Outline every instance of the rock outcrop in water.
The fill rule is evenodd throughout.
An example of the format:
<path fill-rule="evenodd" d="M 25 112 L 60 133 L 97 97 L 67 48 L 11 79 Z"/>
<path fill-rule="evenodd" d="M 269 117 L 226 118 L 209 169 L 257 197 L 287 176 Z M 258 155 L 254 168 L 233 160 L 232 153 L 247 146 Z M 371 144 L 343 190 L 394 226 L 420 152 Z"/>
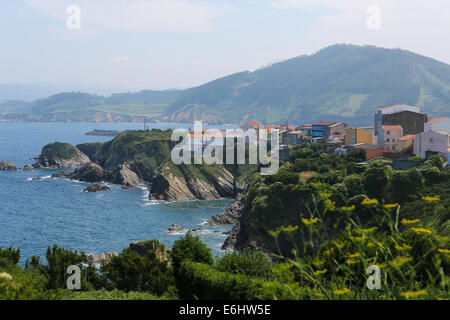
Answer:
<path fill-rule="evenodd" d="M 36 163 L 32 165 L 36 169 L 57 169 L 78 168 L 91 161 L 90 160 L 89 157 L 75 147 L 67 143 L 62 143 L 57 142 L 50 144 L 46 145 L 42 150 L 41 155 L 37 158 Z"/>
<path fill-rule="evenodd" d="M 110 190 L 110 188 L 109 187 L 98 184 L 94 184 L 90 186 L 83 190 L 83 192 L 98 192 Z"/>
<path fill-rule="evenodd" d="M 18 170 L 14 163 L 3 161 L 1 161 L 0 164 L 0 171 L 14 171 Z"/>
<path fill-rule="evenodd" d="M 206 224 L 212 226 L 225 225 L 230 224 L 235 225 L 238 223 L 239 219 L 242 215 L 243 205 L 242 196 L 238 195 L 235 202 L 227 208 L 223 214 L 219 215 L 215 215 L 210 218 L 207 222 Z"/>
<path fill-rule="evenodd" d="M 143 185 L 151 187 L 150 200 L 166 201 L 170 202 L 192 200 L 210 200 L 234 197 L 236 190 L 235 176 L 227 170 L 224 165 L 208 165 L 204 164 L 196 165 L 175 165 L 171 160 L 171 149 L 177 144 L 171 141 L 171 131 L 151 130 L 153 131 L 125 131 L 116 136 L 113 140 L 103 143 L 92 143 L 80 144 L 75 147 L 67 144 L 55 143 L 47 145 L 43 150 L 34 167 L 39 168 L 67 168 L 71 167 L 76 169 L 73 173 L 59 172 L 51 177 L 71 179 L 94 183 L 104 181 L 109 183 L 121 185 L 125 188 L 135 188 Z"/>

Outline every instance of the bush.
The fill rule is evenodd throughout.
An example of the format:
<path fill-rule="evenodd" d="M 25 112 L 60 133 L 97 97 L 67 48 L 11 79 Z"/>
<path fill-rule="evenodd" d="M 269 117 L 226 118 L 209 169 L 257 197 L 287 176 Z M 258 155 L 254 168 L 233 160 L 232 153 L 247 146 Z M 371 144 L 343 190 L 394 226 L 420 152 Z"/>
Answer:
<path fill-rule="evenodd" d="M 214 262 L 210 249 L 200 240 L 199 236 L 193 236 L 190 231 L 185 236 L 175 242 L 172 249 L 171 254 L 173 265 L 176 271 L 181 265 L 184 260 L 188 260 L 201 263 L 212 265 Z"/>
<path fill-rule="evenodd" d="M 282 284 L 278 282 L 269 282 L 264 279 L 218 271 L 209 265 L 197 263 L 190 261 L 184 261 L 180 268 L 180 279 L 182 279 L 182 286 L 180 292 L 181 299 L 222 300 L 270 300 L 275 299 L 292 300 L 301 298 L 301 290 L 295 285 Z"/>
<path fill-rule="evenodd" d="M 5 267 L 9 265 L 17 265 L 20 260 L 20 249 L 14 249 L 11 247 L 6 249 L 2 249 L 0 246 L 0 267 Z"/>
<path fill-rule="evenodd" d="M 236 274 L 241 274 L 254 277 L 258 277 L 268 279 L 273 279 L 272 268 L 272 263 L 270 258 L 266 254 L 259 250 L 255 250 L 250 248 L 246 248 L 243 250 L 227 254 L 218 259 L 216 268 L 220 271 Z"/>
<path fill-rule="evenodd" d="M 140 291 L 149 292 L 160 296 L 166 292 L 170 286 L 174 286 L 173 272 L 166 261 L 162 261 L 157 257 L 155 252 L 150 252 L 146 255 L 142 256 L 128 248 L 127 248 L 118 256 L 113 257 L 109 263 L 102 266 L 102 271 L 107 279 L 110 281 L 113 287 L 127 292 L 134 291 Z"/>

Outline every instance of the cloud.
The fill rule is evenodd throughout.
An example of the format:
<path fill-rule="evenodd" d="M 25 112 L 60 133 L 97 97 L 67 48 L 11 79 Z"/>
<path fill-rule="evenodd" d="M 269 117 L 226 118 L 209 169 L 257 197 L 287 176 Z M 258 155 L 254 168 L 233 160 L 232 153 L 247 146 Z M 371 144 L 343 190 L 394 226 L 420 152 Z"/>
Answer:
<path fill-rule="evenodd" d="M 125 63 L 129 62 L 129 58 L 126 56 L 114 56 L 110 57 L 110 60 L 115 63 Z"/>
<path fill-rule="evenodd" d="M 81 8 L 81 16 L 82 28 L 89 26 L 97 27 L 101 29 L 134 31 L 153 32 L 202 32 L 212 30 L 214 26 L 213 21 L 215 18 L 225 14 L 232 9 L 229 5 L 221 4 L 213 4 L 207 1 L 189 0 L 152 0 L 150 1 L 138 0 L 127 1 L 123 0 L 110 1 L 102 0 L 80 0 L 75 3 Z M 26 0 L 26 3 L 38 11 L 55 19 L 62 21 L 67 20 L 68 16 L 66 10 L 69 5 L 74 5 L 73 1 L 63 0 Z"/>

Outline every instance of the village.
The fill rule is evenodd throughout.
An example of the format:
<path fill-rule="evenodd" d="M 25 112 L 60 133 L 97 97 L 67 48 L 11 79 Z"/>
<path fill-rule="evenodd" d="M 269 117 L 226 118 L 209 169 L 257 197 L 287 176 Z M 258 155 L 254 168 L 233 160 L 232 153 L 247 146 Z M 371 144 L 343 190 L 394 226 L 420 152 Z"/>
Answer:
<path fill-rule="evenodd" d="M 392 160 L 393 166 L 397 168 L 412 168 L 422 159 L 427 159 L 434 155 L 439 155 L 447 164 L 450 157 L 450 118 L 442 117 L 431 119 L 427 114 L 421 113 L 421 108 L 400 104 L 377 109 L 374 115 L 374 125 L 365 127 L 350 127 L 347 123 L 328 121 L 324 121 L 296 126 L 286 124 L 282 125 L 264 125 L 254 121 L 249 121 L 240 125 L 240 129 L 245 130 L 254 129 L 257 134 L 261 129 L 267 132 L 269 143 L 272 131 L 277 129 L 279 136 L 279 160 L 287 161 L 293 146 L 308 143 L 318 143 L 323 145 L 324 153 L 345 154 L 357 149 L 364 149 L 366 153 L 366 161 L 381 158 Z M 224 139 L 215 137 L 203 130 L 201 134 L 189 132 L 187 144 L 193 149 L 200 148 L 204 150 L 209 144 L 224 145 Z"/>

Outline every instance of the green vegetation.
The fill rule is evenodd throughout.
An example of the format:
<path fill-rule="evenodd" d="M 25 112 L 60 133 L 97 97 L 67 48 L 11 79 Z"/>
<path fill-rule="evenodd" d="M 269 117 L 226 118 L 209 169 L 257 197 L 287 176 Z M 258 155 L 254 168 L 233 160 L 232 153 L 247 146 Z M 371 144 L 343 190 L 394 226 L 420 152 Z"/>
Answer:
<path fill-rule="evenodd" d="M 417 106 L 432 117 L 443 116 L 450 116 L 448 105 L 450 98 L 450 65 L 403 50 L 378 48 L 371 46 L 342 45 L 329 46 L 310 56 L 302 56 L 277 63 L 253 72 L 242 72 L 218 79 L 198 87 L 185 90 L 164 113 L 172 120 L 180 119 L 191 121 L 202 118 L 224 123 L 237 122 L 247 119 L 267 124 L 285 121 L 298 124 L 315 122 L 325 119 L 362 124 L 368 124 L 376 108 L 389 106 L 401 103 Z"/>
<path fill-rule="evenodd" d="M 384 161 L 373 161 L 368 166 L 358 165 L 365 157 L 364 150 L 344 155 L 325 154 L 320 145 L 304 145 L 293 147 L 290 160 L 283 163 L 276 175 L 263 177 L 258 174 L 252 176 L 246 198 L 238 240 L 241 249 L 214 259 L 209 248 L 197 237 L 190 233 L 176 241 L 169 252 L 155 239 L 141 241 L 145 253 L 128 248 L 97 269 L 88 262 L 86 255 L 54 246 L 47 251 L 46 264 L 42 264 L 37 257 L 32 257 L 23 268 L 19 266 L 20 251 L 12 248 L 0 249 L 0 299 L 336 299 L 450 299 L 450 173 L 440 158 L 435 156 L 411 169 L 395 170 Z M 73 264 L 80 266 L 82 289 L 79 293 L 66 290 L 66 267 Z M 381 290 L 371 290 L 366 287 L 368 266 L 377 266 L 380 271 Z M 145 133 L 135 133 L 136 137 L 146 140 Z"/>
<path fill-rule="evenodd" d="M 43 147 L 42 151 L 41 156 L 47 159 L 59 159 L 63 160 L 70 159 L 76 154 L 76 148 L 70 144 L 66 143 L 54 142 L 56 143 L 47 144 L 47 145 Z"/>
<path fill-rule="evenodd" d="M 114 94 L 109 97 L 105 97 L 78 92 L 72 92 L 56 94 L 45 99 L 40 99 L 30 103 L 19 101 L 8 101 L 0 103 L 0 117 L 8 120 L 27 121 L 56 122 L 64 122 L 68 121 L 75 122 L 102 121 L 141 121 L 144 117 L 153 118 L 162 115 L 170 103 L 179 95 L 180 91 L 176 90 L 154 91 L 147 90 L 135 93 Z"/>

